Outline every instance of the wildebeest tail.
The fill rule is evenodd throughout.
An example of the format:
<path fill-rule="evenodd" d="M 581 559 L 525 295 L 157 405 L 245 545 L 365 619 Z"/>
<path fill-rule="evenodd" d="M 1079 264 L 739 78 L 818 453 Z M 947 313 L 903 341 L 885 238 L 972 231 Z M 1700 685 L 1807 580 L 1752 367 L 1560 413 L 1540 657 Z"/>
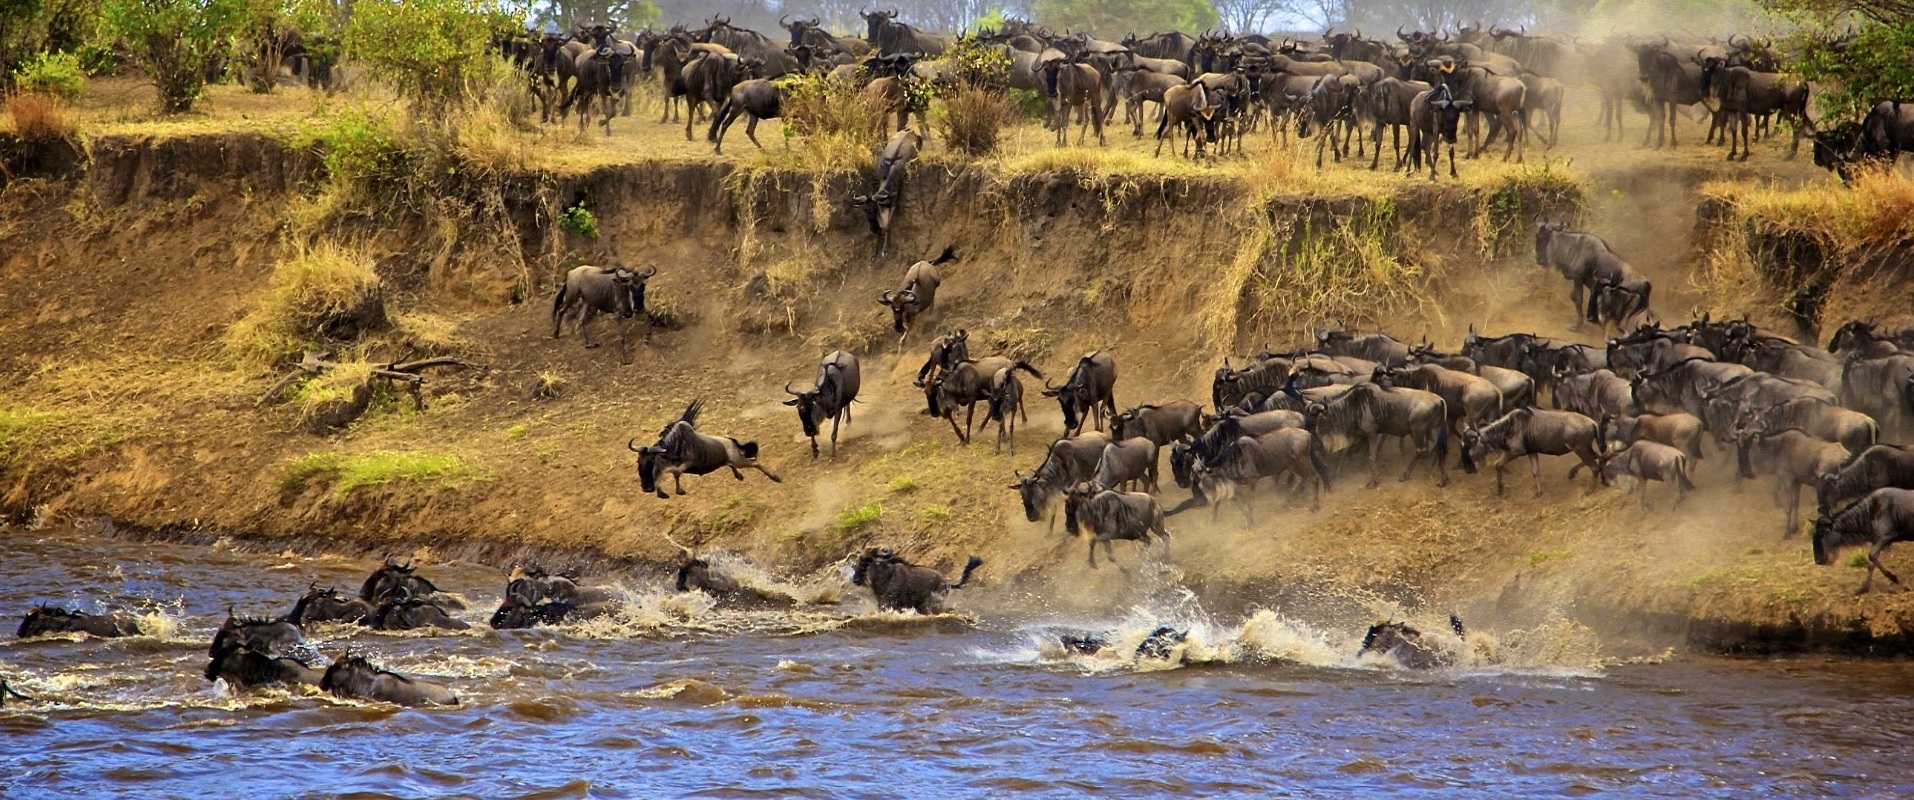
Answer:
<path fill-rule="evenodd" d="M 1012 369 L 1020 369 L 1034 376 L 1039 379 L 1044 379 L 1044 375 L 1033 366 L 1026 361 L 1018 360 L 1012 364 Z"/>
<path fill-rule="evenodd" d="M 1685 456 L 1680 456 L 1677 462 L 1677 479 L 1683 492 L 1694 491 L 1696 487 L 1689 478 L 1690 466 L 1689 462 Z"/>
<path fill-rule="evenodd" d="M 954 245 L 947 245 L 936 258 L 931 259 L 930 263 L 934 265 L 940 265 L 955 260 L 957 256 Z"/>
<path fill-rule="evenodd" d="M 561 283 L 559 291 L 555 295 L 552 306 L 551 315 L 555 324 L 558 320 L 565 301 L 569 285 L 569 281 Z"/>
<path fill-rule="evenodd" d="M 1434 454 L 1438 463 L 1447 457 L 1449 441 L 1449 427 L 1445 413 L 1439 418 L 1434 450 Z"/>
<path fill-rule="evenodd" d="M 1463 446 L 1459 448 L 1458 468 L 1462 469 L 1465 474 L 1476 474 L 1478 470 L 1478 466 L 1474 460 L 1470 451 L 1471 447 L 1465 442 Z"/>
<path fill-rule="evenodd" d="M 959 589 L 966 585 L 975 569 L 979 568 L 983 564 L 983 560 L 978 556 L 973 554 L 969 558 L 958 582 L 950 586 L 951 589 Z"/>
<path fill-rule="evenodd" d="M 745 457 L 754 459 L 758 456 L 759 450 L 758 442 L 753 441 L 743 442 L 738 444 L 739 450 Z"/>

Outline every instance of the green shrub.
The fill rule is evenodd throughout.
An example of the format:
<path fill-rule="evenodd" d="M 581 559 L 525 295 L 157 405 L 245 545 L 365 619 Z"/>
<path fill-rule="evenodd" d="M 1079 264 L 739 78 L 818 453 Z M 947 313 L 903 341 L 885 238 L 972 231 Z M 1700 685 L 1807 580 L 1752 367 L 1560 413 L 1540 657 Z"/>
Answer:
<path fill-rule="evenodd" d="M 246 0 L 106 0 L 104 11 L 108 32 L 126 42 L 135 62 L 146 70 L 157 86 L 160 111 L 170 114 L 188 111 L 202 92 L 205 76 L 228 51 L 233 37 L 239 34 L 245 22 Z"/>
<path fill-rule="evenodd" d="M 599 232 L 595 216 L 582 201 L 566 209 L 559 217 L 559 224 L 562 229 L 590 238 L 596 238 Z"/>
<path fill-rule="evenodd" d="M 76 54 L 59 52 L 41 52 L 25 63 L 15 72 L 15 86 L 18 91 L 46 94 L 72 100 L 81 96 L 85 91 L 86 74 Z"/>
<path fill-rule="evenodd" d="M 879 521 L 883 513 L 882 502 L 873 501 L 864 505 L 846 508 L 839 512 L 833 527 L 839 535 L 851 535 L 865 531 Z"/>
<path fill-rule="evenodd" d="M 295 459 L 287 464 L 282 477 L 284 486 L 296 487 L 314 478 L 326 478 L 333 482 L 335 492 L 342 496 L 360 488 L 404 482 L 420 485 L 447 485 L 460 479 L 474 477 L 474 471 L 455 455 L 424 452 L 379 451 L 367 454 L 316 453 Z"/>
<path fill-rule="evenodd" d="M 450 121 L 447 115 L 480 93 L 496 62 L 489 43 L 499 36 L 523 30 L 524 15 L 488 0 L 357 0 L 345 30 L 345 53 L 364 62 L 374 76 L 388 83 L 403 97 L 412 101 L 423 122 L 437 127 Z"/>

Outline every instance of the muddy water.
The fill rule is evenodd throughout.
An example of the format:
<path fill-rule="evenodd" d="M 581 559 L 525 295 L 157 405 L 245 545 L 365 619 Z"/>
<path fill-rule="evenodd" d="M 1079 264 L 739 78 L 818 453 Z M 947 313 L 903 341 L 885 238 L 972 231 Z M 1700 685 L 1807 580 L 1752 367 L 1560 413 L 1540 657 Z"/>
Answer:
<path fill-rule="evenodd" d="M 868 613 L 853 595 L 843 606 L 802 613 L 733 610 L 636 586 L 631 610 L 612 621 L 552 630 L 436 636 L 375 634 L 337 626 L 310 632 L 325 653 L 361 650 L 390 667 L 453 683 L 466 700 L 457 710 L 418 711 L 279 690 L 237 695 L 200 677 L 208 638 L 230 604 L 259 613 L 284 610 L 311 580 L 355 589 L 368 567 L 363 561 L 232 552 L 229 548 L 129 542 L 64 531 L 8 529 L 0 574 L 0 610 L 14 620 L 36 601 L 144 609 L 149 635 L 126 640 L 17 640 L 0 633 L 0 673 L 36 700 L 0 710 L 0 794 L 10 797 L 107 796 L 616 797 L 892 797 L 928 789 L 945 796 L 1431 795 L 1465 787 L 1472 796 L 1616 793 L 1631 797 L 1914 796 L 1903 752 L 1914 731 L 1914 671 L 1903 664 L 1812 660 L 1740 661 L 1680 655 L 1657 663 L 1603 664 L 1572 648 L 1526 648 L 1484 632 L 1456 644 L 1462 666 L 1416 674 L 1352 658 L 1357 631 L 1322 630 L 1270 610 L 1239 620 L 1210 620 L 1188 605 L 1161 613 L 1126 608 L 1102 620 L 1010 615 L 924 619 Z M 483 621 L 504 581 L 491 569 L 444 564 L 427 570 L 444 587 L 472 598 L 469 620 Z M 1126 655 L 1159 620 L 1191 630 L 1169 660 L 1136 662 Z M 1063 627 L 1106 628 L 1112 656 L 1070 656 L 1049 643 Z"/>

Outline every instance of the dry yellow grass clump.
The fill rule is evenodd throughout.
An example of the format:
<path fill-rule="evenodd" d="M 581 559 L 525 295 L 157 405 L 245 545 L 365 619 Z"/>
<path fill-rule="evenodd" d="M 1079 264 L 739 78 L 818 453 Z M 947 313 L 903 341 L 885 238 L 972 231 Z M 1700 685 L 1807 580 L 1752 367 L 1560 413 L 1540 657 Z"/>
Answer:
<path fill-rule="evenodd" d="M 329 339 L 351 339 L 360 332 L 387 324 L 379 279 L 368 256 L 329 241 L 291 252 L 277 263 L 267 291 L 254 309 L 229 329 L 226 342 L 242 365 L 262 369 L 296 355 L 303 349 Z"/>
<path fill-rule="evenodd" d="M 75 124 L 68 114 L 63 100 L 55 96 L 32 92 L 20 92 L 9 96 L 6 101 L 6 107 L 10 131 L 22 139 L 30 141 L 66 138 L 72 137 L 76 131 Z"/>

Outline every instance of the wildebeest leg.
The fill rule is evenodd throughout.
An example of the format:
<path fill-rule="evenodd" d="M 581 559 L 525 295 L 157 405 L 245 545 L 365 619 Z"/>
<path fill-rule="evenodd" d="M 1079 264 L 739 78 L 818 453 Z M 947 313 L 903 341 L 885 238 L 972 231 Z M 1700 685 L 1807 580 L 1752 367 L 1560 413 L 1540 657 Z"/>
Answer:
<path fill-rule="evenodd" d="M 781 478 L 760 464 L 753 461 L 753 462 L 743 465 L 757 470 L 774 483 L 782 483 Z"/>
<path fill-rule="evenodd" d="M 1095 556 L 1097 541 L 1093 536 L 1089 543 L 1088 550 L 1089 566 L 1093 569 L 1097 569 L 1097 564 Z"/>
<path fill-rule="evenodd" d="M 840 411 L 839 415 L 833 417 L 833 424 L 831 438 L 831 459 L 834 461 L 837 455 L 837 450 L 839 423 L 839 419 L 847 417 L 848 405 L 846 408 Z M 817 448 L 814 437 L 813 440 L 813 453 L 815 458 Z"/>
<path fill-rule="evenodd" d="M 1235 494 L 1238 503 L 1246 519 L 1246 524 L 1253 526 L 1255 523 L 1253 515 L 1253 511 L 1250 500 L 1250 492 L 1244 487 L 1238 487 Z"/>
<path fill-rule="evenodd" d="M 962 438 L 965 444 L 968 444 L 973 430 L 975 403 L 973 402 L 966 406 L 966 418 L 965 431 Z"/>
<path fill-rule="evenodd" d="M 958 429 L 954 419 L 954 409 L 948 409 L 945 417 L 950 424 L 954 433 L 958 438 L 961 444 L 968 445 L 968 439 L 964 432 Z"/>
<path fill-rule="evenodd" d="M 1370 441 L 1369 454 L 1369 464 L 1370 478 L 1366 486 L 1372 489 L 1380 484 L 1379 472 L 1379 451 L 1381 447 L 1381 436 L 1375 433 L 1370 433 L 1368 437 Z"/>
<path fill-rule="evenodd" d="M 687 494 L 682 487 L 682 471 L 673 473 L 674 493 L 681 496 Z"/>
<path fill-rule="evenodd" d="M 1790 480 L 1784 535 L 1784 539 L 1792 537 L 1797 530 L 1800 499 L 1800 484 Z"/>
<path fill-rule="evenodd" d="M 1584 296 L 1586 284 L 1582 281 L 1572 282 L 1571 301 L 1574 308 L 1574 317 L 1575 321 L 1570 327 L 1571 331 L 1580 330 L 1584 321 L 1585 309 Z"/>
<path fill-rule="evenodd" d="M 588 325 L 594 315 L 592 306 L 588 302 L 580 304 L 576 326 L 586 348 L 591 349 L 599 346 L 597 342 L 593 341 L 590 335 Z"/>

